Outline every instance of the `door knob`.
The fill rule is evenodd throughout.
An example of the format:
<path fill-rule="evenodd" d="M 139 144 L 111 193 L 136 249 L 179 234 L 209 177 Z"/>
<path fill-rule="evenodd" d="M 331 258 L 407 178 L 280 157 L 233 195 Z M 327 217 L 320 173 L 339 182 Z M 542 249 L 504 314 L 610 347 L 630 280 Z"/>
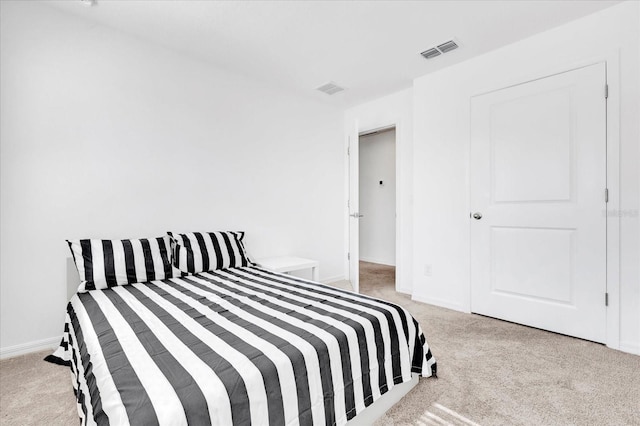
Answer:
<path fill-rule="evenodd" d="M 472 217 L 477 220 L 480 220 L 482 218 L 482 214 L 480 212 L 476 212 L 472 214 Z"/>

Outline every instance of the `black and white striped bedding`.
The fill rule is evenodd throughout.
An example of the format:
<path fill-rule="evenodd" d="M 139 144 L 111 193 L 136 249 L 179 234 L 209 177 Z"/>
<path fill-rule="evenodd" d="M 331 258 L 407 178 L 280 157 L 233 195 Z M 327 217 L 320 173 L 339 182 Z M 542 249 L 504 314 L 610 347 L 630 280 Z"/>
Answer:
<path fill-rule="evenodd" d="M 147 425 L 228 425 L 232 424 L 273 425 L 342 425 L 397 384 L 409 381 L 413 372 L 426 377 L 435 375 L 436 365 L 419 324 L 404 308 L 384 301 L 254 267 L 244 267 L 219 270 L 190 276 L 77 293 L 68 304 L 64 338 L 60 347 L 49 360 L 70 364 L 82 424 Z"/>
<path fill-rule="evenodd" d="M 169 260 L 170 254 L 169 235 L 155 238 L 116 240 L 84 239 L 67 241 L 79 274 L 81 281 L 78 291 L 86 291 L 142 282 L 165 279 L 173 276 L 171 265 Z"/>
<path fill-rule="evenodd" d="M 184 272 L 193 274 L 213 270 L 249 266 L 251 262 L 246 252 L 243 241 L 245 232 L 220 231 L 218 232 L 193 232 L 182 234 L 167 232 L 171 239 L 172 249 L 172 258 L 173 266 Z"/>

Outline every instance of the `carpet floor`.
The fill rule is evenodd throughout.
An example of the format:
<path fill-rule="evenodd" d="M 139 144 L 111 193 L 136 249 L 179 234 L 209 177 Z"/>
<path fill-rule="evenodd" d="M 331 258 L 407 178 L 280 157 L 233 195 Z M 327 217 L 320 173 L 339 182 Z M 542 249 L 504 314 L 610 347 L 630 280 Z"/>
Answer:
<path fill-rule="evenodd" d="M 395 268 L 376 264 L 361 262 L 360 288 L 363 293 L 402 305 L 419 321 L 438 364 L 438 379 L 421 379 L 416 387 L 378 421 L 377 425 L 630 425 L 640 425 L 640 357 L 616 351 L 595 343 L 473 314 L 467 314 L 412 301 L 409 296 L 395 292 L 394 283 Z"/>
<path fill-rule="evenodd" d="M 438 379 L 421 379 L 416 387 L 377 422 L 378 426 L 421 425 L 640 425 L 640 357 L 609 349 L 598 344 L 481 316 L 465 314 L 413 301 L 409 297 L 394 291 L 394 267 L 361 262 L 361 289 L 363 293 L 400 304 L 409 310 L 421 324 L 438 364 Z M 50 352 L 46 351 L 0 361 L 0 425 L 76 425 L 78 421 L 71 385 L 69 369 L 42 361 Z M 336 286 L 345 287 L 349 283 L 341 282 Z"/>

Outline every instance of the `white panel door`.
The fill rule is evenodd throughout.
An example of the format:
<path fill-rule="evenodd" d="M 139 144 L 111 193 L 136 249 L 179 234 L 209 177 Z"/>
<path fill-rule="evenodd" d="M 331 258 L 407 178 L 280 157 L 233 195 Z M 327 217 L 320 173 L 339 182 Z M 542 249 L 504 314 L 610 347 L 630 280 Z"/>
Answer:
<path fill-rule="evenodd" d="M 606 290 L 606 134 L 605 63 L 601 63 L 473 97 L 471 101 L 470 187 L 471 191 L 471 308 L 473 312 L 594 341 L 605 342 L 606 320 L 605 294 Z"/>

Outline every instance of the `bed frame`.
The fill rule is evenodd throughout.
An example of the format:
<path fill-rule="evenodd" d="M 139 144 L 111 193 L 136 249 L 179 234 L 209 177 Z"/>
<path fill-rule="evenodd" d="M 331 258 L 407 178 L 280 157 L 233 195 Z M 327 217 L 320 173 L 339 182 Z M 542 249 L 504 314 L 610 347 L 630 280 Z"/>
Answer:
<path fill-rule="evenodd" d="M 417 385 L 419 380 L 417 375 L 413 375 L 412 380 L 408 382 L 396 385 L 389 391 L 383 395 L 376 401 L 355 417 L 346 423 L 349 426 L 370 426 L 383 416 L 386 412 L 397 403 Z"/>

